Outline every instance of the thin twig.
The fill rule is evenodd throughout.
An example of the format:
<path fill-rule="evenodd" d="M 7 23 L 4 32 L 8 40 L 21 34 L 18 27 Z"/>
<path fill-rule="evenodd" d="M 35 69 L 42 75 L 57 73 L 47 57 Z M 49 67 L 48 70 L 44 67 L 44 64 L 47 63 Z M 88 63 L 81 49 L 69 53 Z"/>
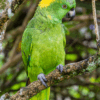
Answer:
<path fill-rule="evenodd" d="M 17 47 L 18 47 L 19 43 L 21 40 L 21 35 L 19 35 L 16 40 L 12 49 L 10 53 L 10 56 L 8 60 L 10 60 L 15 56 Z"/>
<path fill-rule="evenodd" d="M 80 23 L 77 25 L 69 29 L 70 32 L 72 32 L 76 30 L 81 29 L 83 27 L 88 25 L 88 22 L 83 22 L 85 23 Z"/>
<path fill-rule="evenodd" d="M 97 21 L 96 13 L 95 0 L 92 0 L 92 3 L 93 15 L 95 27 L 95 31 L 97 43 L 99 40 L 99 33 Z"/>
<path fill-rule="evenodd" d="M 0 70 L 0 74 L 2 74 L 4 72 L 10 67 L 16 64 L 20 61 L 22 60 L 22 56 L 20 52 L 19 54 L 18 54 L 12 59 L 7 62 L 2 66 Z"/>
<path fill-rule="evenodd" d="M 80 16 L 74 16 L 76 17 L 72 20 L 75 21 L 82 21 L 93 20 L 93 15 L 80 15 L 82 16 L 78 15 Z M 63 18 L 62 22 L 63 21 L 64 22 L 68 22 L 69 20 L 69 18 Z M 100 18 L 100 15 L 97 15 L 97 18 Z"/>

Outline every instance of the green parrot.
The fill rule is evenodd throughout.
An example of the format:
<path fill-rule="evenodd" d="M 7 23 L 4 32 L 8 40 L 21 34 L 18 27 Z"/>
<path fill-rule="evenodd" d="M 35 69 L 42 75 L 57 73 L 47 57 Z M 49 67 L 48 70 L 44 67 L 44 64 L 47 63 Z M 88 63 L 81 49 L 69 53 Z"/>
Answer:
<path fill-rule="evenodd" d="M 64 50 L 66 42 L 64 29 L 62 25 L 62 19 L 65 15 L 70 18 L 72 19 L 75 15 L 75 9 L 76 4 L 75 0 L 41 0 L 38 6 L 34 16 L 29 22 L 23 34 L 21 48 L 23 61 L 25 65 L 25 69 L 28 77 L 29 78 L 28 82 L 32 82 L 37 80 L 38 78 L 44 86 L 46 86 L 47 88 L 36 95 L 29 100 L 49 100 L 50 92 L 50 87 L 48 87 L 47 86 L 46 81 L 48 80 L 45 78 L 45 74 L 46 75 L 57 68 L 61 73 L 63 71 L 63 67 L 65 63 L 65 52 Z"/>

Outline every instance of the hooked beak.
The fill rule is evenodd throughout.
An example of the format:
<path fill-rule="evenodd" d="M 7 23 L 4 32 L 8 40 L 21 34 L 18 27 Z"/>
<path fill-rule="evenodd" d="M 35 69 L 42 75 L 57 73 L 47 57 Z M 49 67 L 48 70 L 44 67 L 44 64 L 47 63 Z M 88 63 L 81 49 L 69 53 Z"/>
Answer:
<path fill-rule="evenodd" d="M 73 19 L 75 16 L 75 9 L 73 7 L 66 15 L 67 18 L 71 18 L 70 19 L 69 21 L 73 20 Z"/>

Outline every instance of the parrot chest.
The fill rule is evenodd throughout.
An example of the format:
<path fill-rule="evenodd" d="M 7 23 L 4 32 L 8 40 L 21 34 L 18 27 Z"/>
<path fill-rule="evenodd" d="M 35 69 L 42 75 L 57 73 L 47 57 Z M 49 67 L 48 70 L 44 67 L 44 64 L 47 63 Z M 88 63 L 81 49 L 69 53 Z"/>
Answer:
<path fill-rule="evenodd" d="M 61 64 L 64 65 L 65 53 L 64 49 L 63 38 L 64 38 L 63 33 L 62 31 L 58 29 L 59 30 L 51 31 L 51 32 L 49 31 L 47 35 L 47 33 L 45 34 L 46 33 L 41 34 L 37 37 L 36 38 L 34 37 L 33 46 L 32 58 L 34 61 L 34 65 L 36 65 L 42 67 L 43 70 L 45 74 L 47 74 L 52 71 L 57 67 L 57 65 Z M 56 33 L 51 33 L 54 32 Z"/>

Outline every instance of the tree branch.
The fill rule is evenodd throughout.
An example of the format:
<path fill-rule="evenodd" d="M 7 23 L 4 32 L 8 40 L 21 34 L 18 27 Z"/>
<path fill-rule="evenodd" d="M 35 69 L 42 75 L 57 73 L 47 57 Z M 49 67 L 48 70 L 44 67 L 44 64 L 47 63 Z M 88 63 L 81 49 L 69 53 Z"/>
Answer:
<path fill-rule="evenodd" d="M 18 27 L 17 28 L 10 31 L 11 32 L 5 33 L 7 34 L 6 38 L 9 37 L 10 34 L 13 38 L 14 37 L 17 35 L 22 34 L 28 22 L 34 15 L 34 14 L 39 2 L 39 0 L 37 0 L 35 5 L 31 5 L 30 9 L 29 10 L 27 15 L 23 21 L 22 25 Z M 21 8 L 14 16 L 15 19 L 18 13 L 22 13 L 20 12 L 21 10 Z"/>
<path fill-rule="evenodd" d="M 64 71 L 63 69 L 62 75 L 57 69 L 53 71 L 46 76 L 47 81 L 48 80 L 47 84 L 49 88 L 51 85 L 52 85 L 64 80 L 64 79 L 68 79 L 77 75 L 81 73 L 81 74 L 85 72 L 87 72 L 87 67 L 91 66 L 89 67 L 95 66 L 95 63 L 92 64 L 92 63 L 94 60 L 94 56 L 93 56 L 89 58 L 79 62 L 75 63 L 68 64 L 64 66 Z M 47 88 L 43 85 L 42 84 L 40 81 L 41 80 L 38 80 L 32 83 L 26 87 L 19 90 L 16 94 L 11 97 L 10 96 L 10 100 L 24 100 L 28 99 L 32 97 L 38 93 L 42 90 L 46 89 Z"/>
<path fill-rule="evenodd" d="M 4 26 L 5 22 L 7 22 L 8 18 L 9 20 L 8 14 L 8 10 L 9 6 L 7 5 L 4 12 L 0 15 L 0 32 L 3 26 Z M 12 3 L 11 5 L 12 9 L 12 10 L 14 13 L 16 9 L 14 9 L 14 6 L 17 5 L 17 6 L 21 5 L 22 2 L 23 0 L 17 0 L 18 1 L 17 3 L 16 0 L 12 0 L 14 1 Z M 19 2 L 20 1 L 21 1 L 20 4 Z"/>
<path fill-rule="evenodd" d="M 12 12 L 15 13 L 15 12 L 23 2 L 24 1 L 26 0 L 13 0 L 11 6 Z"/>

